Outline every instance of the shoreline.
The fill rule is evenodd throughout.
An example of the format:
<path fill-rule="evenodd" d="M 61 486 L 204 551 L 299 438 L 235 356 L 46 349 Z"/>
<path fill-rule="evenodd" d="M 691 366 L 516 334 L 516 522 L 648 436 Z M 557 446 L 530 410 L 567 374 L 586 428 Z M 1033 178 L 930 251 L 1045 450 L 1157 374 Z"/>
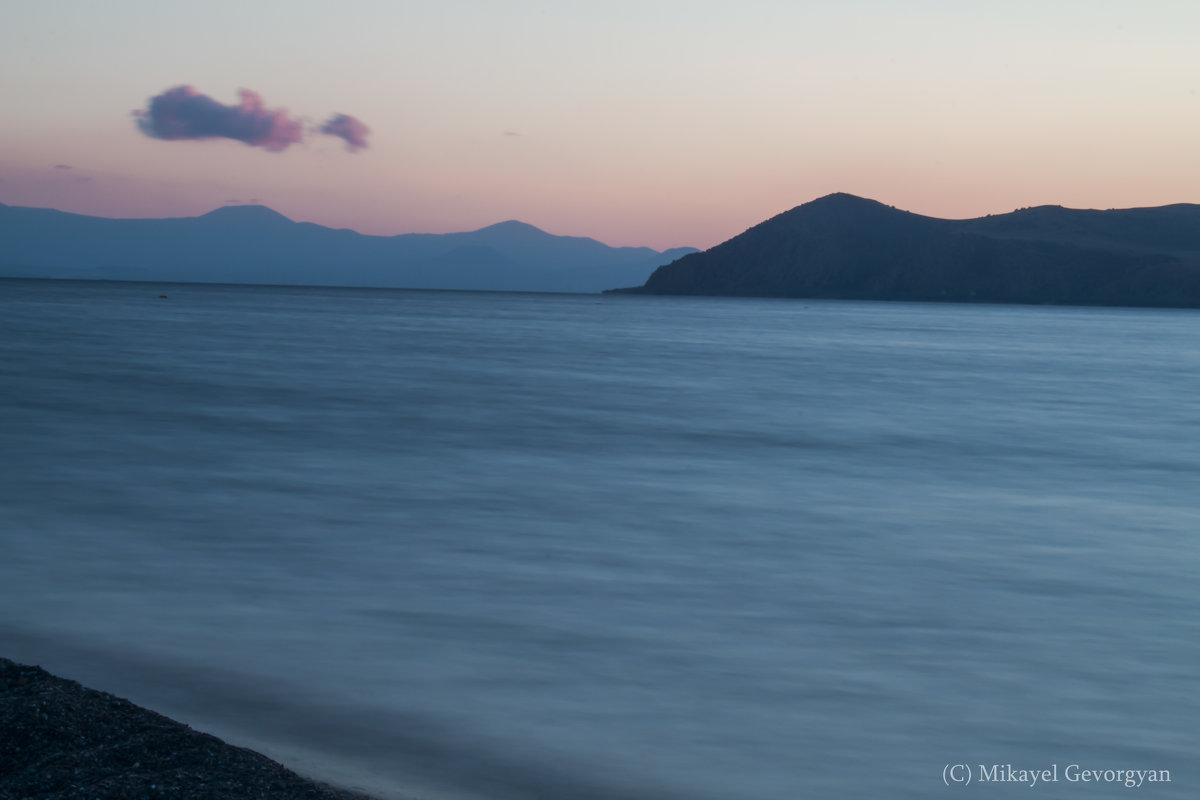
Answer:
<path fill-rule="evenodd" d="M 0 798 L 36 797 L 40 800 L 87 798 L 169 797 L 173 800 L 375 800 L 372 796 L 307 779 L 255 751 L 233 745 L 113 695 L 84 687 L 75 681 L 58 677 L 37 666 L 22 665 L 0 656 Z"/>

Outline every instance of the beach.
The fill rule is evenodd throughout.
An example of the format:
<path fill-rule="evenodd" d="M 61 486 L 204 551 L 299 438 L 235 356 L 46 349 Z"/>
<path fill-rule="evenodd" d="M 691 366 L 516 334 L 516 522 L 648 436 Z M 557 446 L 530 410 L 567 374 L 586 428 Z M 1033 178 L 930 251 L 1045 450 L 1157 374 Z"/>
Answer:
<path fill-rule="evenodd" d="M 369 800 L 368 796 L 316 783 L 251 750 L 239 748 L 125 700 L 47 673 L 41 667 L 22 665 L 0 657 L 0 799 L 133 798 L 169 797 L 175 800 L 243 800 Z"/>

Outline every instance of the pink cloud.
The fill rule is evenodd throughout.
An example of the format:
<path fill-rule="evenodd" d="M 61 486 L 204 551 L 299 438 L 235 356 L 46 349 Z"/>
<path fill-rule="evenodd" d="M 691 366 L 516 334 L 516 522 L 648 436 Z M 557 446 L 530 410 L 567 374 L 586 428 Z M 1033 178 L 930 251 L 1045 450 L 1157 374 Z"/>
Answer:
<path fill-rule="evenodd" d="M 229 138 L 278 153 L 303 139 L 303 123 L 290 117 L 284 109 L 271 110 L 266 108 L 260 95 L 248 89 L 241 89 L 239 105 L 224 105 L 185 84 L 170 89 L 150 99 L 147 109 L 133 112 L 140 130 L 149 137 L 167 140 L 199 140 L 215 138 Z"/>
<path fill-rule="evenodd" d="M 341 137 L 347 144 L 347 149 L 353 152 L 368 146 L 366 138 L 369 131 L 366 125 L 356 118 L 345 114 L 338 113 L 333 116 L 319 129 L 321 133 Z"/>

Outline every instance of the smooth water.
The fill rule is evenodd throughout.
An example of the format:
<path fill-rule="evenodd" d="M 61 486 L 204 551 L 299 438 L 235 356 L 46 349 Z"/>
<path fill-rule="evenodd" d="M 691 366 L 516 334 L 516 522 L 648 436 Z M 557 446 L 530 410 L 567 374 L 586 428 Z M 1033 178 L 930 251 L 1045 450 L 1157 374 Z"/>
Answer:
<path fill-rule="evenodd" d="M 945 765 L 967 763 L 977 782 L 960 794 L 1019 797 L 1030 788 L 980 779 L 978 765 L 1058 770 L 1059 783 L 1034 789 L 1046 797 L 1124 797 L 1124 784 L 1067 782 L 1064 768 L 1170 770 L 1171 781 L 1140 788 L 1156 797 L 1195 798 L 1200 785 L 1200 313 L 1172 311 L 535 295 L 0 281 L 0 655 L 41 664 L 286 760 L 303 771 L 395 797 L 792 799 L 813 797 L 923 798 L 942 791 Z"/>

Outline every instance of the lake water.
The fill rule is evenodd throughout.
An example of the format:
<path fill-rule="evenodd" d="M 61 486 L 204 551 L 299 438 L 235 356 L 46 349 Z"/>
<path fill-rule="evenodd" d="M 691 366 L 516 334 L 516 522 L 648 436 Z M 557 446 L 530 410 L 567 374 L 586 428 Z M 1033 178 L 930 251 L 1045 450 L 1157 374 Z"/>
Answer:
<path fill-rule="evenodd" d="M 1200 795 L 1200 313 L 1181 311 L 1 281 L 0 294 L 0 653 L 133 699 L 312 774 L 393 798 L 791 800 L 799 798 L 1054 797 L 1127 797 L 1125 783 L 1068 781 L 1066 769 L 1169 770 L 1171 779 L 1135 790 L 1158 799 Z M 995 764 L 1057 772 L 1059 782 L 1031 788 L 979 774 Z M 947 790 L 943 770 L 964 763 L 975 783 Z"/>

